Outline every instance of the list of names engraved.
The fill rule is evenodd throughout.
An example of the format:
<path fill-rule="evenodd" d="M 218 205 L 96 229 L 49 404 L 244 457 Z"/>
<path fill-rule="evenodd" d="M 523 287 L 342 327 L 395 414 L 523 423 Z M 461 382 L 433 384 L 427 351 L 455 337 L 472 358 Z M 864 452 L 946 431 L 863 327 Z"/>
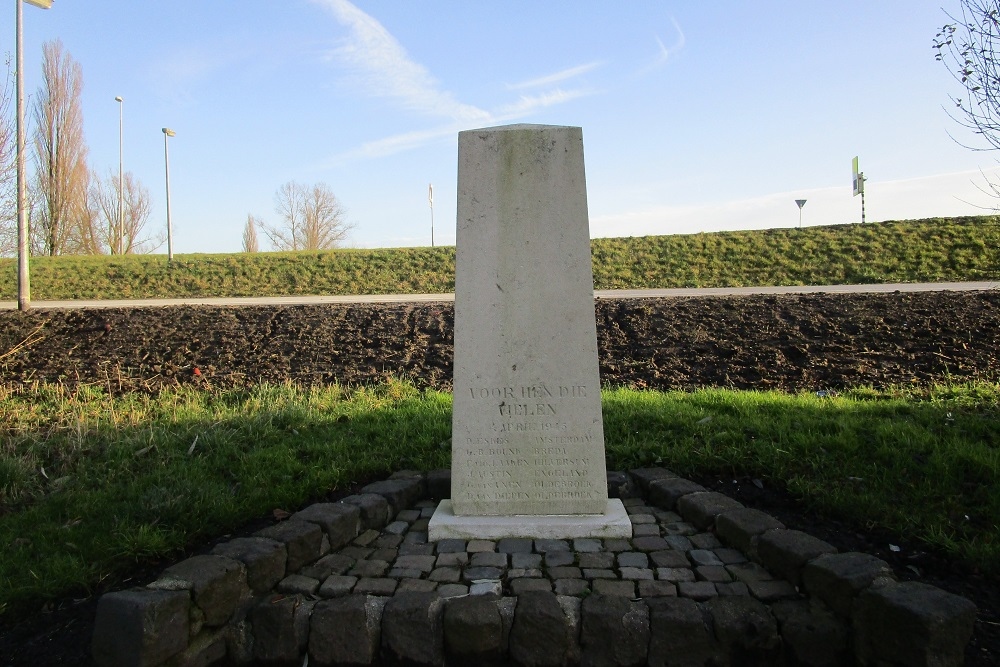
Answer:
<path fill-rule="evenodd" d="M 551 386 L 541 383 L 533 386 L 469 387 L 465 389 L 467 399 L 480 418 L 478 429 L 470 429 L 461 442 L 452 444 L 463 449 L 464 465 L 452 472 L 465 478 L 463 485 L 472 500 L 481 502 L 502 501 L 597 501 L 603 505 L 606 500 L 606 479 L 596 477 L 593 456 L 603 456 L 603 451 L 594 451 L 595 439 L 600 437 L 592 424 L 581 424 L 574 415 L 589 396 L 587 385 L 579 384 Z"/>

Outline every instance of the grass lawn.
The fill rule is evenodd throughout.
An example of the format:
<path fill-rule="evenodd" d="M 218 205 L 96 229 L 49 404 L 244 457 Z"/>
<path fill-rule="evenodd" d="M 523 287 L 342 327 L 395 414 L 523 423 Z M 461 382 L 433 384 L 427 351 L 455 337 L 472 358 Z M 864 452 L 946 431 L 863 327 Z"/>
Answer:
<path fill-rule="evenodd" d="M 393 382 L 370 388 L 263 386 L 250 390 L 211 391 L 179 388 L 161 393 L 113 396 L 92 386 L 72 392 L 56 384 L 0 391 L 0 544 L 8 545 L 0 565 L 0 612 L 37 608 L 42 599 L 84 594 L 116 581 L 139 563 L 176 555 L 186 547 L 220 535 L 278 508 L 292 510 L 335 490 L 403 468 L 431 469 L 449 466 L 451 395 Z M 683 474 L 729 472 L 783 485 L 811 507 L 860 526 L 885 528 L 947 550 L 996 576 L 1000 566 L 1000 383 L 911 390 L 854 390 L 835 397 L 707 389 L 690 393 L 608 389 L 603 398 L 609 470 L 661 464 Z"/>

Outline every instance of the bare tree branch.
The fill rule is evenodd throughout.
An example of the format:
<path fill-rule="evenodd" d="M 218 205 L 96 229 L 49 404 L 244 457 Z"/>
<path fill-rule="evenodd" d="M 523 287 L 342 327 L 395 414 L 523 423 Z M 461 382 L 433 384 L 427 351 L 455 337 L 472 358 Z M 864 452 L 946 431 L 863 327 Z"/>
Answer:
<path fill-rule="evenodd" d="M 93 230 L 87 228 L 92 219 L 88 205 L 88 194 L 90 173 L 86 163 L 88 151 L 84 138 L 81 100 L 83 84 L 81 67 L 63 48 L 60 40 L 43 44 L 42 83 L 33 108 L 35 124 L 34 147 L 36 162 L 36 184 L 41 208 L 33 217 L 34 245 L 45 254 L 54 255 L 93 250 Z"/>
<path fill-rule="evenodd" d="M 0 88 L 0 256 L 17 254 L 16 168 L 16 131 L 12 120 L 11 103 L 13 98 L 14 74 L 10 55 L 6 58 L 3 84 Z"/>
<path fill-rule="evenodd" d="M 948 113 L 961 125 L 971 130 L 986 142 L 986 147 L 965 146 L 974 150 L 987 150 L 1000 149 L 1000 68 L 997 61 L 997 49 L 1000 45 L 1000 0 L 960 0 L 958 15 L 946 14 L 951 21 L 942 27 L 933 40 L 933 47 L 937 52 L 935 58 L 943 64 L 965 91 L 964 97 L 949 96 L 955 108 Z"/>
<path fill-rule="evenodd" d="M 261 223 L 260 227 L 276 250 L 319 250 L 339 247 L 353 227 L 346 219 L 346 212 L 328 185 L 321 182 L 309 187 L 295 182 L 288 182 L 279 188 L 275 196 L 275 210 L 282 219 L 281 225 L 273 226 Z"/>
<path fill-rule="evenodd" d="M 122 211 L 124 215 L 123 224 L 119 226 L 118 185 L 118 173 L 109 170 L 108 176 L 102 181 L 97 179 L 90 190 L 91 206 L 95 220 L 92 226 L 98 240 L 97 253 L 113 254 L 117 252 L 119 235 L 122 240 L 122 253 L 131 254 L 152 252 L 164 243 L 163 235 L 149 236 L 143 235 L 149 218 L 151 207 L 149 190 L 141 184 L 131 171 L 123 174 L 123 190 Z"/>
<path fill-rule="evenodd" d="M 255 253 L 259 252 L 259 245 L 256 230 L 258 226 L 262 226 L 264 224 L 256 218 L 252 214 L 248 214 L 246 223 L 243 234 L 243 252 L 250 253 Z"/>

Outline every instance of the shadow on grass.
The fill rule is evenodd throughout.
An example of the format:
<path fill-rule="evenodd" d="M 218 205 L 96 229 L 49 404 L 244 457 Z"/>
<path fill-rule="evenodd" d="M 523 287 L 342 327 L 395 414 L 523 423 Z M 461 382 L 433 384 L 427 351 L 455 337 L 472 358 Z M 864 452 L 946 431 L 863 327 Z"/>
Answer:
<path fill-rule="evenodd" d="M 114 402 L 115 422 L 104 407 L 55 424 L 43 423 L 13 433 L 3 481 L 0 542 L 10 546 L 0 564 L 0 609 L 37 608 L 44 599 L 85 595 L 115 586 L 123 576 L 146 563 L 171 557 L 281 508 L 290 511 L 345 490 L 356 483 L 403 469 L 432 470 L 450 465 L 451 395 L 394 384 L 381 388 L 355 391 L 348 397 L 286 387 L 207 394 L 182 390 L 145 409 Z M 665 393 L 611 390 L 604 395 L 604 426 L 609 470 L 661 464 L 683 475 L 727 473 L 757 477 L 779 484 L 822 513 L 864 526 L 877 526 L 939 546 L 996 575 L 1000 561 L 1000 453 L 999 386 L 922 397 L 861 392 L 839 397 L 711 390 Z"/>

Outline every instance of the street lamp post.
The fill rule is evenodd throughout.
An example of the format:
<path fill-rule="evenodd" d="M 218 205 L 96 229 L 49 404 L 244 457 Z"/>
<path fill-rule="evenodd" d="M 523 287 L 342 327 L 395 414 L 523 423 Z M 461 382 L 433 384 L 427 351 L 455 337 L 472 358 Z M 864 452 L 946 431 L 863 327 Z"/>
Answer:
<path fill-rule="evenodd" d="M 165 127 L 161 129 L 164 135 L 165 167 L 166 199 L 167 231 L 168 257 L 168 262 L 172 262 L 173 257 L 172 248 L 171 208 L 170 207 L 170 189 L 169 166 L 168 137 L 172 137 L 177 134 L 169 128 Z"/>
<path fill-rule="evenodd" d="M 23 77 L 22 0 L 16 0 L 16 60 L 15 64 L 16 106 L 16 200 L 18 235 L 18 310 L 26 310 L 30 309 L 30 289 L 28 263 L 28 234 L 25 203 L 26 195 L 25 167 L 24 162 L 25 135 Z M 30 4 L 45 9 L 51 8 L 52 0 L 23 0 Z"/>
<path fill-rule="evenodd" d="M 116 241 L 118 254 L 123 254 L 124 250 L 124 208 L 123 199 L 124 195 L 123 186 L 123 97 L 117 95 L 115 99 L 119 104 L 120 113 L 119 118 L 119 172 L 118 195 L 118 220 L 117 237 Z"/>

